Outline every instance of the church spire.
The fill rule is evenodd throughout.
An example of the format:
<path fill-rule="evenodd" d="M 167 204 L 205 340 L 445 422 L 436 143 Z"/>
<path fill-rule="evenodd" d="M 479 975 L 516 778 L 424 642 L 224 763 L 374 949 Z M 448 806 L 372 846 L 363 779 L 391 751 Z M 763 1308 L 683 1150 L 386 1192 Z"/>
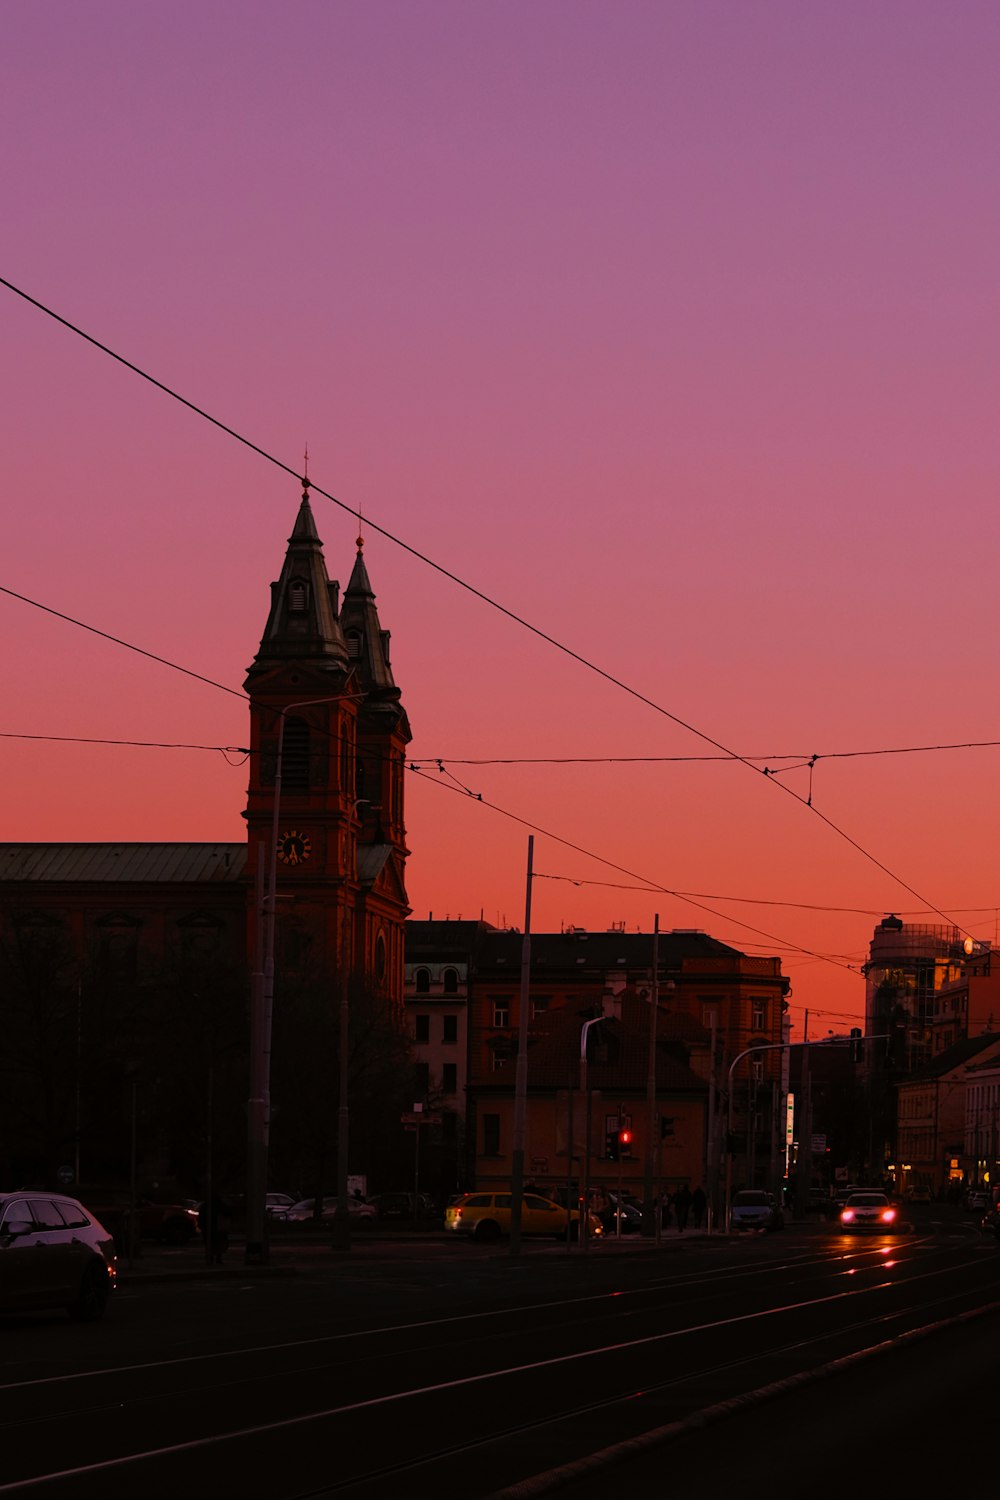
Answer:
<path fill-rule="evenodd" d="M 330 582 L 309 499 L 310 482 L 306 471 L 302 481 L 302 496 L 279 580 L 271 585 L 271 607 L 259 649 L 248 674 L 252 676 L 277 664 L 294 660 L 331 670 L 343 671 L 347 665 L 347 648 L 338 618 L 338 584 Z"/>
<path fill-rule="evenodd" d="M 357 538 L 357 553 L 351 577 L 344 595 L 341 620 L 350 663 L 357 668 L 362 686 L 377 698 L 397 701 L 400 695 L 393 678 L 389 657 L 389 632 L 382 630 L 363 553 L 364 541 L 361 533 L 359 515 L 359 534 Z"/>

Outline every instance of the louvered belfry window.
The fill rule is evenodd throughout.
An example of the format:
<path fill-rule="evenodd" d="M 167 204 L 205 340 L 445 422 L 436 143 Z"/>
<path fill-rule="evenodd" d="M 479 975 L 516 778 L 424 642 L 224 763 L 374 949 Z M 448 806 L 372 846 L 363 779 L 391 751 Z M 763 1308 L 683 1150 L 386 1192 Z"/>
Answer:
<path fill-rule="evenodd" d="M 306 611 L 308 600 L 307 583 L 301 579 L 292 579 L 289 586 L 288 599 L 289 611 L 293 613 L 302 613 Z"/>
<path fill-rule="evenodd" d="M 308 724 L 300 718 L 290 717 L 286 720 L 283 742 L 282 767 L 282 789 L 289 792 L 307 791 L 309 786 L 310 733 Z"/>

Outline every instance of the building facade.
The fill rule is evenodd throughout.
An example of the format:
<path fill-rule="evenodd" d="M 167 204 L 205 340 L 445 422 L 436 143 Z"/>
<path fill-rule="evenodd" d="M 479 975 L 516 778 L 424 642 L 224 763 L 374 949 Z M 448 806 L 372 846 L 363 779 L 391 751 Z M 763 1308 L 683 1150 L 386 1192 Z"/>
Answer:
<path fill-rule="evenodd" d="M 403 800 L 404 756 L 411 731 L 390 666 L 388 633 L 381 626 L 360 540 L 346 591 L 329 579 L 306 484 L 257 651 L 247 673 L 250 745 L 246 843 L 0 845 L 0 964 L 11 1043 L 0 1058 L 0 1166 L 5 1180 L 53 1181 L 71 1168 L 78 1179 L 120 1176 L 129 1134 L 122 1121 L 135 1097 L 147 1173 L 195 1192 L 205 1176 L 208 1139 L 229 1188 L 241 1181 L 239 1161 L 246 1116 L 248 976 L 261 968 L 266 911 L 275 911 L 274 1016 L 276 1046 L 273 1090 L 279 1115 L 278 1144 L 296 1119 L 297 1148 L 286 1156 L 311 1192 L 332 1154 L 337 1009 L 349 993 L 352 1002 L 352 1055 L 403 1026 L 406 843 Z M 310 1121 L 306 1095 L 315 1095 L 317 1120 Z"/>

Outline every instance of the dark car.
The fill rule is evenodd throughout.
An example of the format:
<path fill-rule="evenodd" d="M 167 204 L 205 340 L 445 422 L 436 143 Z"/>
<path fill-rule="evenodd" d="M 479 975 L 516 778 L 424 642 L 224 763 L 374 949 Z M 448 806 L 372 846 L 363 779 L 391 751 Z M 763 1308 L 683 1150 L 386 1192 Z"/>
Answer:
<path fill-rule="evenodd" d="M 440 1216 L 431 1197 L 426 1194 L 403 1191 L 390 1191 L 373 1195 L 367 1200 L 376 1210 L 380 1220 L 409 1220 L 418 1219 L 426 1222 Z"/>
<path fill-rule="evenodd" d="M 116 1280 L 116 1258 L 111 1234 L 80 1203 L 61 1194 L 38 1191 L 0 1192 L 0 1311 L 17 1312 L 63 1307 L 77 1320 L 90 1321 L 101 1317 Z"/>
<path fill-rule="evenodd" d="M 167 1245 L 186 1245 L 198 1232 L 198 1211 L 196 1206 L 180 1201 L 157 1201 L 144 1195 L 135 1198 L 135 1243 L 146 1238 Z M 132 1213 L 132 1203 L 128 1190 L 114 1189 L 108 1190 L 97 1189 L 86 1192 L 86 1205 L 112 1233 L 120 1252 L 127 1248 L 129 1237 L 128 1228 Z"/>
<path fill-rule="evenodd" d="M 733 1232 L 771 1232 L 785 1228 L 783 1213 L 773 1196 L 765 1191 L 753 1190 L 744 1190 L 736 1193 L 733 1198 L 730 1213 L 730 1226 Z"/>

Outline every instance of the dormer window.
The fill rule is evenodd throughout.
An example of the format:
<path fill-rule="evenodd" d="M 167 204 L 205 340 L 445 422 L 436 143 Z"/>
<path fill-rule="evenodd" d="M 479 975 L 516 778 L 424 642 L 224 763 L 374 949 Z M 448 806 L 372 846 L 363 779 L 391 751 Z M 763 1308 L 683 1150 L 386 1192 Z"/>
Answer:
<path fill-rule="evenodd" d="M 290 613 L 305 613 L 308 603 L 308 586 L 305 580 L 296 578 L 291 580 L 288 593 L 288 607 Z"/>
<path fill-rule="evenodd" d="M 361 655 L 362 638 L 360 632 L 355 630 L 351 630 L 346 633 L 346 640 L 349 659 L 359 659 Z"/>

